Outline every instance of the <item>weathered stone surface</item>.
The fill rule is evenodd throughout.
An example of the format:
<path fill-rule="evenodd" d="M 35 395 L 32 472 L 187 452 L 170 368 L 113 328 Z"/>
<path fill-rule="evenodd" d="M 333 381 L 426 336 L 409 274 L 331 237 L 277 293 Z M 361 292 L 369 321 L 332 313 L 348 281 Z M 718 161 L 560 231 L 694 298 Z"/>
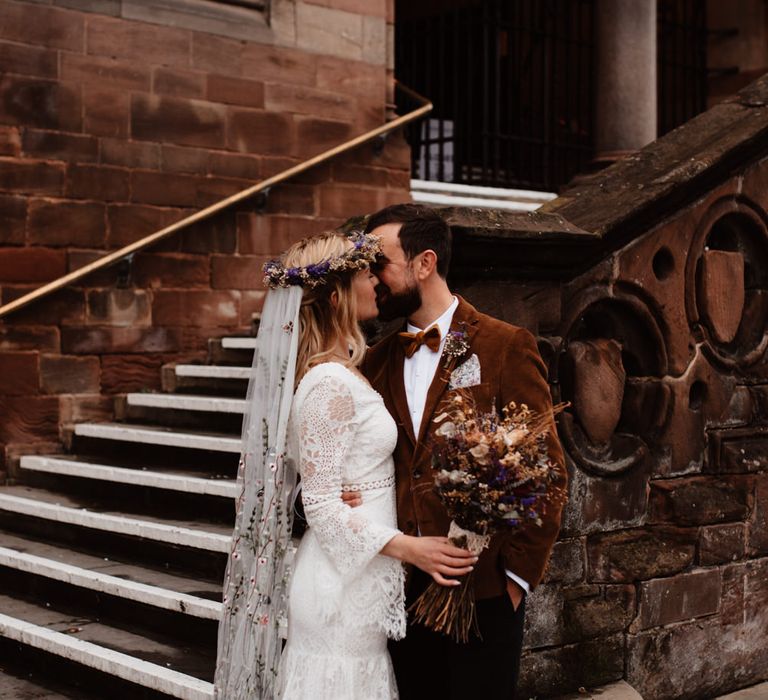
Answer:
<path fill-rule="evenodd" d="M 735 338 L 743 313 L 745 298 L 744 275 L 744 256 L 739 252 L 716 250 L 705 250 L 701 262 L 700 300 L 701 312 L 707 321 L 714 336 L 720 343 L 728 343 Z"/>
<path fill-rule="evenodd" d="M 29 248 L 0 248 L 0 282 L 42 282 L 51 280 L 66 273 L 66 254 L 62 251 L 41 247 Z"/>
<path fill-rule="evenodd" d="M 0 229 L 0 246 L 11 245 L 22 245 L 25 241 L 25 233 L 27 210 L 27 200 L 20 196 L 4 195 L 0 195 L 0 217 L 3 221 L 3 225 Z"/>
<path fill-rule="evenodd" d="M 39 387 L 39 357 L 38 352 L 0 352 L 0 380 L 2 384 L 3 394 L 11 396 L 37 394 Z"/>
<path fill-rule="evenodd" d="M 649 628 L 662 626 L 691 619 L 713 615 L 718 612 L 721 593 L 721 578 L 719 570 L 713 569 L 681 574 L 668 578 L 642 582 L 639 587 L 639 598 L 638 615 L 632 626 L 632 632 Z"/>
<path fill-rule="evenodd" d="M 630 585 L 601 586 L 597 594 L 582 595 L 577 591 L 564 590 L 566 601 L 563 613 L 563 621 L 566 641 L 578 641 L 594 637 L 600 637 L 625 630 L 635 614 L 635 588 Z"/>
<path fill-rule="evenodd" d="M 122 289 L 114 288 L 103 290 L 90 290 L 87 295 L 87 322 L 94 325 L 111 326 L 141 327 L 151 325 L 151 303 L 150 296 L 146 291 L 133 289 Z"/>
<path fill-rule="evenodd" d="M 740 523 L 735 524 L 717 525 L 701 528 L 698 552 L 698 562 L 703 565 L 708 565 L 726 563 L 742 559 L 745 554 L 746 527 Z"/>
<path fill-rule="evenodd" d="M 712 452 L 715 456 L 710 466 L 712 471 L 729 474 L 734 473 L 747 473 L 768 470 L 768 428 L 754 427 L 717 431 L 712 432 L 713 446 Z"/>
<path fill-rule="evenodd" d="M 83 322 L 85 309 L 84 296 L 82 290 L 69 287 L 64 287 L 43 299 L 16 311 L 6 318 L 9 324 L 64 326 Z M 2 303 L 6 304 L 32 291 L 36 286 L 25 285 L 16 287 L 6 286 L 2 287 Z"/>
<path fill-rule="evenodd" d="M 620 420 L 626 375 L 621 356 L 621 346 L 613 339 L 599 339 L 592 341 L 577 341 L 569 344 L 569 351 L 574 367 L 574 409 L 589 439 L 596 444 L 607 443 Z"/>
<path fill-rule="evenodd" d="M 0 414 L 4 418 L 0 423 L 0 443 L 46 441 L 53 441 L 58 440 L 58 427 L 59 411 L 57 398 L 44 396 L 37 397 L 23 396 L 0 396 Z"/>
<path fill-rule="evenodd" d="M 63 395 L 59 397 L 60 420 L 63 425 L 69 425 L 79 422 L 102 422 L 114 420 L 114 403 L 113 398 L 99 394 L 79 394 L 77 395 Z"/>
<path fill-rule="evenodd" d="M 692 477 L 670 480 L 659 480 L 652 482 L 649 507 L 652 520 L 656 522 L 664 522 L 682 525 L 697 525 L 744 520 L 751 510 L 753 481 L 748 477 L 733 477 L 727 480 L 710 477 Z"/>
<path fill-rule="evenodd" d="M 160 369 L 166 360 L 163 355 L 153 354 L 132 354 L 128 355 L 105 355 L 101 361 L 101 382 L 102 390 L 108 394 L 126 393 L 134 391 L 155 390 L 160 390 Z"/>
<path fill-rule="evenodd" d="M 42 355 L 40 359 L 40 377 L 42 390 L 47 393 L 96 393 L 99 389 L 100 363 L 98 357 L 79 357 L 60 355 Z"/>
<path fill-rule="evenodd" d="M 544 577 L 544 582 L 569 584 L 578 583 L 583 579 L 585 570 L 585 549 L 583 540 L 579 539 L 557 541 L 553 548 Z"/>
<path fill-rule="evenodd" d="M 658 527 L 659 528 L 641 528 L 619 532 L 591 536 L 587 538 L 588 580 L 612 582 L 629 582 L 671 575 L 685 570 L 694 562 L 697 534 L 695 530 Z"/>
<path fill-rule="evenodd" d="M 52 326 L 22 326 L 0 325 L 0 352 L 13 351 L 34 350 L 42 352 L 55 352 L 59 350 L 59 334 L 58 329 Z"/>
<path fill-rule="evenodd" d="M 533 650 L 524 654 L 521 661 L 520 677 L 518 685 L 518 693 L 521 698 L 544 697 L 561 694 L 579 687 L 591 687 L 598 686 L 621 679 L 624 673 L 624 638 L 621 633 L 610 637 L 591 640 L 578 644 L 562 646 L 553 649 Z"/>
<path fill-rule="evenodd" d="M 755 476 L 755 505 L 753 514 L 747 526 L 748 535 L 747 546 L 750 556 L 761 556 L 768 555 L 768 472 Z"/>
<path fill-rule="evenodd" d="M 239 292 L 229 291 L 173 291 L 159 290 L 154 295 L 152 310 L 154 324 L 162 325 L 217 326 L 236 325 L 239 321 Z"/>
<path fill-rule="evenodd" d="M 700 621 L 629 635 L 627 641 L 628 663 L 626 677 L 629 683 L 645 697 L 661 700 L 695 699 L 711 697 L 764 680 L 768 677 L 768 648 L 765 644 L 765 631 L 768 627 L 768 607 L 765 595 L 765 564 L 754 579 L 762 583 L 749 590 L 754 594 L 755 603 L 742 624 L 722 625 L 716 617 L 709 621 Z"/>
<path fill-rule="evenodd" d="M 135 256 L 133 263 L 133 277 L 139 287 L 152 289 L 182 287 L 205 287 L 209 281 L 209 266 L 207 257 L 198 255 L 143 253 Z"/>
<path fill-rule="evenodd" d="M 95 327 L 85 328 L 77 327 L 62 329 L 61 344 L 63 352 L 79 354 L 97 354 L 161 352 L 175 352 L 184 347 L 180 331 L 175 328 L 117 328 L 111 327 L 101 328 Z"/>

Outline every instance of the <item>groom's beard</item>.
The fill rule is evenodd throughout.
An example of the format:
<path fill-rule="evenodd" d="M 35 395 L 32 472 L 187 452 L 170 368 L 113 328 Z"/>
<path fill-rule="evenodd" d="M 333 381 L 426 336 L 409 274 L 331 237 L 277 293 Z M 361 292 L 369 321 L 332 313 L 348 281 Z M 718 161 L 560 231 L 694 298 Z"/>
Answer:
<path fill-rule="evenodd" d="M 417 286 L 408 287 L 406 291 L 396 294 L 392 293 L 386 285 L 380 284 L 377 290 L 377 304 L 379 312 L 379 319 L 383 321 L 390 321 L 401 318 L 407 318 L 422 306 L 422 298 L 420 290 Z"/>

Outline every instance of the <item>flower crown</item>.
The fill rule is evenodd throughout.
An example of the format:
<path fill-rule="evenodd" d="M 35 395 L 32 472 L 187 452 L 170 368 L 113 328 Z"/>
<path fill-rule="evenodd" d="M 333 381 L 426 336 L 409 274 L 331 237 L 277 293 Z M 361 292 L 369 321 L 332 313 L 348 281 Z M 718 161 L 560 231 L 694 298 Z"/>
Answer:
<path fill-rule="evenodd" d="M 381 246 L 379 238 L 362 232 L 356 232 L 349 237 L 353 244 L 353 248 L 337 256 L 303 267 L 285 268 L 282 262 L 278 259 L 267 262 L 263 267 L 265 286 L 271 289 L 284 288 L 295 285 L 311 288 L 317 287 L 327 283 L 329 273 L 338 273 L 365 269 L 375 262 L 377 257 L 381 255 Z"/>

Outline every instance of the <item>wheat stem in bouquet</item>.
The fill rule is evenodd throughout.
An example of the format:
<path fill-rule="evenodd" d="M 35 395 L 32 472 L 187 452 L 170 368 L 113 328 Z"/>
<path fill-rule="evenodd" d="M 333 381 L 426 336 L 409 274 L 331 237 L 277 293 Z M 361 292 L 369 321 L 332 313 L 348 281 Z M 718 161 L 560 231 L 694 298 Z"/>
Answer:
<path fill-rule="evenodd" d="M 448 534 L 451 543 L 479 555 L 488 545 L 493 534 L 524 526 L 540 526 L 547 506 L 564 502 L 565 492 L 557 467 L 549 458 L 546 441 L 552 415 L 535 413 L 524 404 L 509 403 L 501 412 L 479 412 L 469 392 L 457 392 L 448 398 L 445 410 L 433 420 L 439 424 L 432 441 L 432 463 L 435 470 L 435 489 L 452 520 Z M 432 582 L 410 608 L 414 620 L 459 642 L 467 642 L 471 632 L 479 637 L 473 581 L 474 571 L 461 578 L 461 585 L 450 587 Z M 552 414 L 560 413 L 568 404 L 558 404 Z"/>

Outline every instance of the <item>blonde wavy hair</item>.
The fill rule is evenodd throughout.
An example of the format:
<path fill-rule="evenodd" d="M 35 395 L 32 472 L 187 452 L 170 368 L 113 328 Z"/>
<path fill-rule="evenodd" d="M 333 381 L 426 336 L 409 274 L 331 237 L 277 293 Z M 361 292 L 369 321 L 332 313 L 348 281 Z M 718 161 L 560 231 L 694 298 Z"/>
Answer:
<path fill-rule="evenodd" d="M 297 385 L 310 368 L 338 356 L 334 355 L 339 338 L 350 346 L 350 358 L 344 364 L 348 367 L 357 367 L 361 362 L 366 350 L 366 342 L 358 322 L 356 298 L 351 287 L 353 277 L 357 270 L 339 273 L 327 273 L 327 283 L 313 289 L 305 287 L 299 314 L 300 330 L 296 374 Z M 331 231 L 308 237 L 292 245 L 282 256 L 284 267 L 305 267 L 343 254 L 352 248 L 352 244 L 344 234 Z M 335 306 L 331 297 L 335 291 L 338 296 Z"/>

